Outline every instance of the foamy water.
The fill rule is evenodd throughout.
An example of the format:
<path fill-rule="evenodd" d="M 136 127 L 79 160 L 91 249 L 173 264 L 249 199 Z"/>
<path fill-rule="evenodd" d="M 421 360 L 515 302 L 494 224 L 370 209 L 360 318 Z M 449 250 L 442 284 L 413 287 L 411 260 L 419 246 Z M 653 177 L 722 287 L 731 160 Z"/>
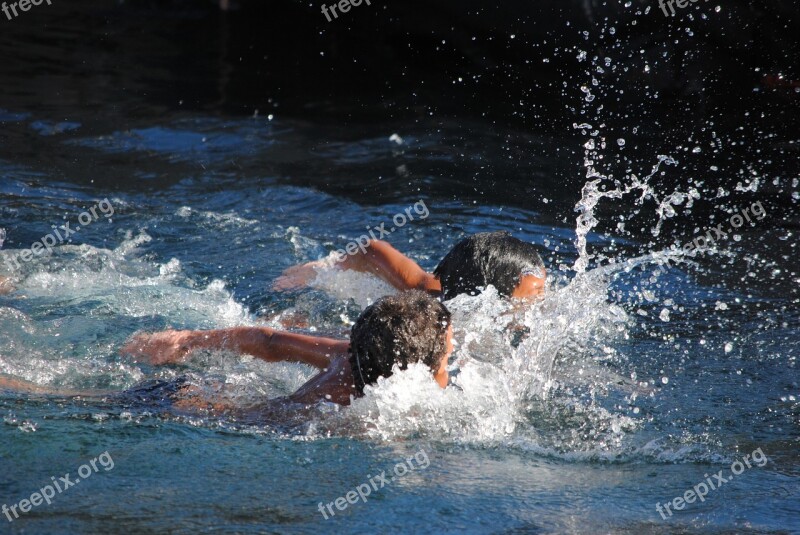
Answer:
<path fill-rule="evenodd" d="M 356 435 L 389 442 L 419 436 L 442 442 L 513 447 L 571 458 L 575 456 L 614 458 L 630 455 L 641 420 L 631 416 L 637 395 L 653 395 L 654 390 L 619 375 L 614 366 L 623 358 L 615 348 L 615 341 L 627 338 L 628 314 L 609 299 L 610 278 L 627 267 L 621 264 L 614 270 L 602 268 L 569 277 L 557 271 L 551 273 L 546 298 L 526 306 L 501 298 L 491 286 L 481 296 L 460 296 L 446 303 L 453 314 L 456 350 L 450 364 L 453 384 L 442 391 L 421 364 L 381 381 L 348 409 L 331 411 L 323 407 L 301 431 L 309 438 Z M 60 247 L 47 261 L 28 264 L 13 276 L 15 287 L 14 299 L 32 308 L 28 315 L 8 305 L 0 311 L 4 326 L 0 362 L 3 372 L 40 384 L 68 388 L 127 388 L 147 377 L 141 366 L 116 354 L 122 340 L 109 331 L 109 322 L 158 318 L 158 324 L 175 328 L 219 328 L 262 323 L 280 328 L 284 317 L 324 318 L 325 324 L 311 326 L 311 331 L 347 332 L 359 310 L 394 290 L 373 276 L 323 267 L 312 286 L 336 301 L 355 304 L 338 315 L 325 315 L 328 299 L 309 299 L 262 320 L 247 312 L 219 279 L 201 286 L 185 274 L 180 261 L 174 258 L 162 264 L 148 260 L 140 248 L 152 241 L 146 230 L 131 234 L 113 251 L 84 245 Z M 195 356 L 187 365 L 194 383 L 223 385 L 217 394 L 243 406 L 290 393 L 313 375 L 313 370 L 302 365 L 264 363 L 253 358 L 208 351 Z M 600 399 L 610 390 L 627 398 L 630 406 L 623 411 L 607 410 Z M 290 239 L 313 251 L 319 246 L 294 228 Z M 206 213 L 202 219 L 216 225 L 230 225 L 235 218 Z M 172 378 L 187 371 L 153 370 L 157 377 Z M 186 218 L 194 212 L 181 209 L 177 215 Z"/>

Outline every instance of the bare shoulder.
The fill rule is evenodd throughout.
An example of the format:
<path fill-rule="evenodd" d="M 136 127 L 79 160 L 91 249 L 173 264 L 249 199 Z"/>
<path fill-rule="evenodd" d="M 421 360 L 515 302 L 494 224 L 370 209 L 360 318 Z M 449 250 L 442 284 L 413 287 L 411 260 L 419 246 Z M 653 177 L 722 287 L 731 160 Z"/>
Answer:
<path fill-rule="evenodd" d="M 293 394 L 287 398 L 291 401 L 310 404 L 324 400 L 343 405 L 349 405 L 350 397 L 354 393 L 353 386 L 353 377 L 348 354 L 337 354 L 332 357 L 328 366 L 302 386 Z"/>

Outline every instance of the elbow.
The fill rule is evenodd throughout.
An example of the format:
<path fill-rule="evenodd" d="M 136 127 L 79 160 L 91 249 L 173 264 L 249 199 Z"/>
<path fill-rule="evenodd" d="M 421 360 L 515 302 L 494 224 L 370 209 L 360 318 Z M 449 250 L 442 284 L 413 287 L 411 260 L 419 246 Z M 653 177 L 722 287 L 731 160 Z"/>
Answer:
<path fill-rule="evenodd" d="M 267 328 L 262 331 L 263 340 L 262 341 L 263 345 L 266 349 L 270 351 L 273 349 L 273 345 L 275 341 L 276 333 L 274 329 Z"/>
<path fill-rule="evenodd" d="M 276 333 L 273 329 L 267 328 L 263 328 L 259 330 L 259 335 L 257 340 L 255 340 L 255 346 L 249 353 L 255 356 L 259 356 L 267 361 L 276 361 L 276 352 L 275 347 L 277 343 L 276 337 Z"/>
<path fill-rule="evenodd" d="M 442 290 L 441 281 L 433 274 L 425 272 L 425 273 L 421 275 L 419 280 L 415 288 L 432 294 L 438 295 Z"/>

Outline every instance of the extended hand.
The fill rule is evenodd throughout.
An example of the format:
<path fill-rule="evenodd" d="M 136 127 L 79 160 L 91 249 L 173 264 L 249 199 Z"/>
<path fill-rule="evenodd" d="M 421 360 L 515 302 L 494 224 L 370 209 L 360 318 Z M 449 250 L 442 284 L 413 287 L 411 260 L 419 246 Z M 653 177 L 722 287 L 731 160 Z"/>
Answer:
<path fill-rule="evenodd" d="M 191 331 L 181 331 L 170 330 L 157 333 L 141 333 L 133 336 L 119 352 L 132 355 L 136 360 L 154 365 L 160 365 L 176 363 L 184 359 L 190 351 L 188 343 Z"/>

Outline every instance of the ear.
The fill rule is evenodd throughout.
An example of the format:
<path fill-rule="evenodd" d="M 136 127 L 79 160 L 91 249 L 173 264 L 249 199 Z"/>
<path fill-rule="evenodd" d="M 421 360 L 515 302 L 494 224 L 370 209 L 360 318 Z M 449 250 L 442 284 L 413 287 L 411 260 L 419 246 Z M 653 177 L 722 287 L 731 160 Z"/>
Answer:
<path fill-rule="evenodd" d="M 529 299 L 534 298 L 542 294 L 545 288 L 545 277 L 541 277 L 531 274 L 524 274 L 520 276 L 520 281 L 511 296 L 512 298 Z"/>

